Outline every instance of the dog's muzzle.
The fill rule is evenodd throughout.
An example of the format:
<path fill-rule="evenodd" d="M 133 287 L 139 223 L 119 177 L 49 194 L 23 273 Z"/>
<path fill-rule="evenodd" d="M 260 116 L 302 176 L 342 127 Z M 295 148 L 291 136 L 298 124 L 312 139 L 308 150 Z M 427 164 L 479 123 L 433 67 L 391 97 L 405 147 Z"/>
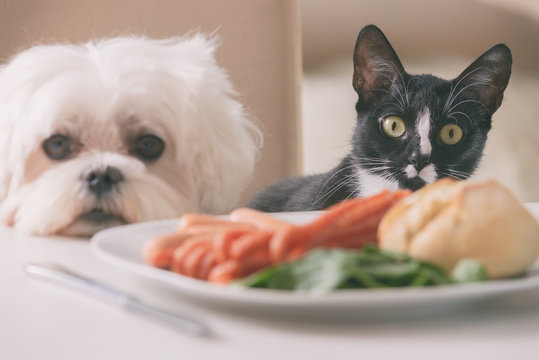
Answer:
<path fill-rule="evenodd" d="M 120 170 L 115 167 L 108 166 L 103 169 L 96 169 L 94 168 L 88 171 L 83 174 L 83 179 L 89 191 L 98 197 L 104 195 L 112 190 L 120 183 L 124 180 L 123 174 Z"/>

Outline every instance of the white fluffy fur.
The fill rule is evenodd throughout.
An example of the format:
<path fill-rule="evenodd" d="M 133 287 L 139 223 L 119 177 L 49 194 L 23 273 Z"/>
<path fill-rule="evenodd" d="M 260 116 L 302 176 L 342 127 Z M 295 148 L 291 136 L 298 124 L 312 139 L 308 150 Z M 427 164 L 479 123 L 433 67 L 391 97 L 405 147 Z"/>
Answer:
<path fill-rule="evenodd" d="M 252 174 L 260 137 L 258 130 L 248 119 L 241 104 L 234 99 L 236 95 L 225 71 L 217 65 L 214 54 L 216 41 L 199 34 L 187 37 L 159 40 L 130 37 L 116 38 L 79 45 L 53 45 L 37 46 L 21 53 L 0 70 L 0 220 L 28 233 L 44 235 L 58 233 L 88 235 L 105 226 L 81 225 L 76 220 L 79 216 L 97 206 L 130 222 L 176 217 L 187 211 L 224 213 L 236 205 L 240 194 Z M 36 179 L 29 178 L 29 155 L 41 151 L 41 142 L 55 132 L 67 132 L 88 140 L 77 155 L 67 160 L 50 162 Z M 149 164 L 129 154 L 122 141 L 131 126 L 159 135 L 166 141 L 165 152 L 161 158 Z M 125 180 L 112 197 L 98 200 L 87 191 L 81 181 L 81 175 L 88 168 L 115 166 L 123 173 Z"/>

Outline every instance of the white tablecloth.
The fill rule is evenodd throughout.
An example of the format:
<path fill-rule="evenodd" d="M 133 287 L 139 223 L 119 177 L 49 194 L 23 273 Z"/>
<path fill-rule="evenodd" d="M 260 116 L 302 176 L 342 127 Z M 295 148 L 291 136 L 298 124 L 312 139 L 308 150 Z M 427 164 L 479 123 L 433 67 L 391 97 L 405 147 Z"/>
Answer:
<path fill-rule="evenodd" d="M 0 228 L 0 360 L 21 359 L 187 359 L 334 359 L 338 358 L 385 359 L 539 359 L 539 289 L 521 292 L 496 298 L 475 306 L 446 314 L 419 317 L 377 320 L 354 319 L 333 321 L 264 318 L 197 305 L 98 259 L 92 252 L 87 240 L 60 238 L 44 238 L 24 236 L 10 228 Z M 187 314 L 203 321 L 210 326 L 215 335 L 209 338 L 197 338 L 188 336 L 73 291 L 26 277 L 21 269 L 26 262 L 53 262 L 58 263 L 135 295 L 145 302 L 179 314 Z M 539 203 L 527 204 L 535 214 L 539 214 Z"/>

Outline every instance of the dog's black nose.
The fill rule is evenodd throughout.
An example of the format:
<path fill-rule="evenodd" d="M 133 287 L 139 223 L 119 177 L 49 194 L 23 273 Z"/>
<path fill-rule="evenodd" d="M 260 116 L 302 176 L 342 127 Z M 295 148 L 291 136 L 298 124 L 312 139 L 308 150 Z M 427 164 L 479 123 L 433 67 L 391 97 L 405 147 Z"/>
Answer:
<path fill-rule="evenodd" d="M 123 180 L 123 176 L 121 172 L 117 168 L 108 166 L 104 169 L 95 169 L 90 171 L 84 175 L 84 179 L 86 183 L 89 190 L 96 195 L 101 195 L 109 191 L 113 188 L 120 182 Z"/>

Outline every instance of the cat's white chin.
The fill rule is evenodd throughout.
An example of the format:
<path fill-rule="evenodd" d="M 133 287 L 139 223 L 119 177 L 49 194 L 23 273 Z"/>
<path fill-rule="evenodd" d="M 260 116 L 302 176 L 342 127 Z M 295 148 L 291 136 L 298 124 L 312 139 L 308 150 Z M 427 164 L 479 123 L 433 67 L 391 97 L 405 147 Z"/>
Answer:
<path fill-rule="evenodd" d="M 436 180 L 437 176 L 436 170 L 434 164 L 430 164 L 421 169 L 418 174 L 418 172 L 416 168 L 412 165 L 408 165 L 405 169 L 404 171 L 409 179 L 413 179 L 417 177 L 419 177 L 419 178 L 427 183 L 431 183 Z"/>

